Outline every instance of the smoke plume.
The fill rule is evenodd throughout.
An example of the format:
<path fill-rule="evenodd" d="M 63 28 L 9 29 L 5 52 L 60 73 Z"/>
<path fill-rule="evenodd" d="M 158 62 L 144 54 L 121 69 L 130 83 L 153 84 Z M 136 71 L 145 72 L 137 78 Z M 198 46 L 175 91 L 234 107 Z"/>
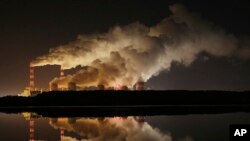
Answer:
<path fill-rule="evenodd" d="M 148 123 L 144 122 L 139 122 L 133 117 L 126 117 L 128 118 L 118 120 L 114 118 L 105 118 L 101 119 L 95 118 L 82 118 L 78 119 L 77 118 L 75 122 L 70 122 L 66 120 L 59 120 L 56 122 L 49 123 L 56 129 L 60 128 L 70 132 L 74 132 L 78 134 L 81 138 L 80 140 L 78 139 L 66 136 L 62 140 L 69 141 L 123 141 L 172 141 L 172 140 L 171 136 L 167 134 L 163 134 L 159 129 L 151 127 Z"/>
<path fill-rule="evenodd" d="M 79 35 L 75 41 L 50 49 L 48 54 L 36 58 L 32 63 L 36 66 L 51 65 L 56 64 L 60 65 L 65 69 L 70 69 L 79 65 L 85 67 L 77 73 L 60 78 L 53 79 L 51 83 L 55 82 L 65 86 L 69 82 L 74 82 L 81 86 L 85 86 L 103 84 L 106 86 L 114 86 L 114 84 L 121 83 L 125 85 L 131 86 L 140 79 L 146 81 L 153 76 L 157 75 L 164 70 L 169 70 L 173 62 L 178 62 L 188 66 L 195 61 L 200 53 L 205 52 L 211 55 L 219 57 L 238 57 L 244 59 L 248 59 L 250 55 L 249 41 L 238 38 L 232 34 L 228 34 L 224 30 L 210 22 L 202 19 L 199 14 L 188 11 L 183 5 L 176 4 L 169 7 L 172 14 L 154 26 L 148 27 L 138 22 L 133 23 L 126 26 L 114 26 L 106 33 L 87 35 Z"/>

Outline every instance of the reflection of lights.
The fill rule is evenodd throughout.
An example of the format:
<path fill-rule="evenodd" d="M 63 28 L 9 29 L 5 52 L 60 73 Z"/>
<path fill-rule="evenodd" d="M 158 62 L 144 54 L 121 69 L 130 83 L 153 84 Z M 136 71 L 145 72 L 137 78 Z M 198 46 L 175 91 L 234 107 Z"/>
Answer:
<path fill-rule="evenodd" d="M 114 90 L 120 90 L 122 86 L 122 85 L 118 83 L 119 84 L 116 84 L 114 88 L 116 89 Z"/>
<path fill-rule="evenodd" d="M 29 122 L 29 141 L 34 141 L 34 132 L 35 132 L 34 128 L 34 124 L 35 124 L 33 119 L 30 119 Z"/>
<path fill-rule="evenodd" d="M 62 119 L 60 118 L 55 121 L 50 122 L 51 126 L 60 131 L 61 140 L 74 141 L 80 141 L 81 140 L 66 135 L 65 137 L 64 132 L 64 131 L 77 133 L 77 134 L 81 136 L 82 140 L 94 141 L 111 140 L 115 141 L 127 139 L 127 141 L 143 141 L 147 139 L 155 140 L 160 141 L 171 141 L 171 136 L 164 134 L 157 129 L 153 128 L 146 122 L 144 122 L 143 117 L 136 116 L 132 116 L 126 117 L 114 116 L 116 117 L 94 118 L 74 118 Z"/>
<path fill-rule="evenodd" d="M 60 131 L 60 135 L 61 141 L 63 139 L 64 135 L 64 129 L 61 128 Z"/>
<path fill-rule="evenodd" d="M 113 119 L 117 121 L 121 121 L 125 118 L 121 117 L 114 117 Z"/>

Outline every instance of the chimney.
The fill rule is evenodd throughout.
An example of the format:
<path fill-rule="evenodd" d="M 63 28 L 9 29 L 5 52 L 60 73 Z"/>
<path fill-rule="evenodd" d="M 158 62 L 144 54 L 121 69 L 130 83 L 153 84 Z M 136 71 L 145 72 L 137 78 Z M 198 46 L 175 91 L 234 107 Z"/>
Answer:
<path fill-rule="evenodd" d="M 64 70 L 62 66 L 60 66 L 60 77 L 63 77 L 64 75 Z"/>
<path fill-rule="evenodd" d="M 29 71 L 29 83 L 30 89 L 34 89 L 35 88 L 34 77 L 34 67 L 30 62 Z"/>

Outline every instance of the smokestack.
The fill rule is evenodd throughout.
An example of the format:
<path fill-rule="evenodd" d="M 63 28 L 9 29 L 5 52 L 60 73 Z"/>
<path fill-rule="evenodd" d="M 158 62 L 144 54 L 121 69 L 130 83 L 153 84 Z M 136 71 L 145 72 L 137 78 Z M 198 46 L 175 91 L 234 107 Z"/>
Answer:
<path fill-rule="evenodd" d="M 29 71 L 29 83 L 30 89 L 34 89 L 35 88 L 34 77 L 34 67 L 30 62 Z"/>
<path fill-rule="evenodd" d="M 60 67 L 60 78 L 63 78 L 64 76 L 64 69 L 61 65 Z M 62 90 L 66 90 L 64 88 L 60 88 Z M 57 85 L 57 89 L 58 91 L 58 87 Z"/>
<path fill-rule="evenodd" d="M 64 69 L 61 65 L 60 67 L 60 77 L 63 77 L 64 75 Z"/>
<path fill-rule="evenodd" d="M 144 84 L 146 84 L 142 81 L 138 81 L 135 85 L 135 90 L 144 90 Z"/>

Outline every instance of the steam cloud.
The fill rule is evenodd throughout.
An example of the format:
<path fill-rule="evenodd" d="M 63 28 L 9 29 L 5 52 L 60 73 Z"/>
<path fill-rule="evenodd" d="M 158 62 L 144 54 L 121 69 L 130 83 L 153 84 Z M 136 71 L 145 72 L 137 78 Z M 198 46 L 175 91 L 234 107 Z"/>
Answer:
<path fill-rule="evenodd" d="M 66 136 L 62 139 L 65 141 L 119 141 L 172 141 L 171 136 L 167 134 L 163 134 L 160 130 L 156 128 L 152 128 L 148 123 L 144 122 L 139 122 L 133 117 L 128 117 L 125 119 L 121 120 L 117 120 L 113 118 L 106 118 L 102 119 L 92 118 L 93 119 L 87 118 L 83 118 L 77 119 L 75 123 L 71 123 L 67 121 L 60 121 L 50 124 L 56 129 L 61 128 L 76 133 L 82 137 L 82 139 L 78 139 L 67 136 Z"/>
<path fill-rule="evenodd" d="M 79 65 L 85 67 L 77 73 L 60 78 L 56 78 L 51 81 L 65 86 L 69 82 L 74 82 L 81 86 L 86 86 L 102 84 L 106 86 L 113 86 L 118 83 L 121 83 L 128 86 L 131 86 L 140 79 L 146 81 L 153 76 L 158 75 L 161 71 L 170 69 L 172 62 L 178 62 L 188 66 L 194 61 L 195 61 L 198 55 L 203 52 L 219 57 L 237 57 L 247 59 L 250 57 L 249 41 L 238 38 L 231 34 L 227 34 L 224 30 L 214 25 L 214 24 L 201 19 L 198 15 L 187 10 L 183 5 L 176 4 L 169 7 L 172 14 L 154 26 L 149 27 L 137 22 L 123 27 L 119 26 L 116 26 L 110 29 L 107 33 L 87 35 L 79 35 L 76 41 L 50 49 L 49 54 L 39 57 L 33 61 L 34 66 L 52 65 L 55 64 L 61 65 L 63 68 L 68 69 L 75 67 Z"/>

